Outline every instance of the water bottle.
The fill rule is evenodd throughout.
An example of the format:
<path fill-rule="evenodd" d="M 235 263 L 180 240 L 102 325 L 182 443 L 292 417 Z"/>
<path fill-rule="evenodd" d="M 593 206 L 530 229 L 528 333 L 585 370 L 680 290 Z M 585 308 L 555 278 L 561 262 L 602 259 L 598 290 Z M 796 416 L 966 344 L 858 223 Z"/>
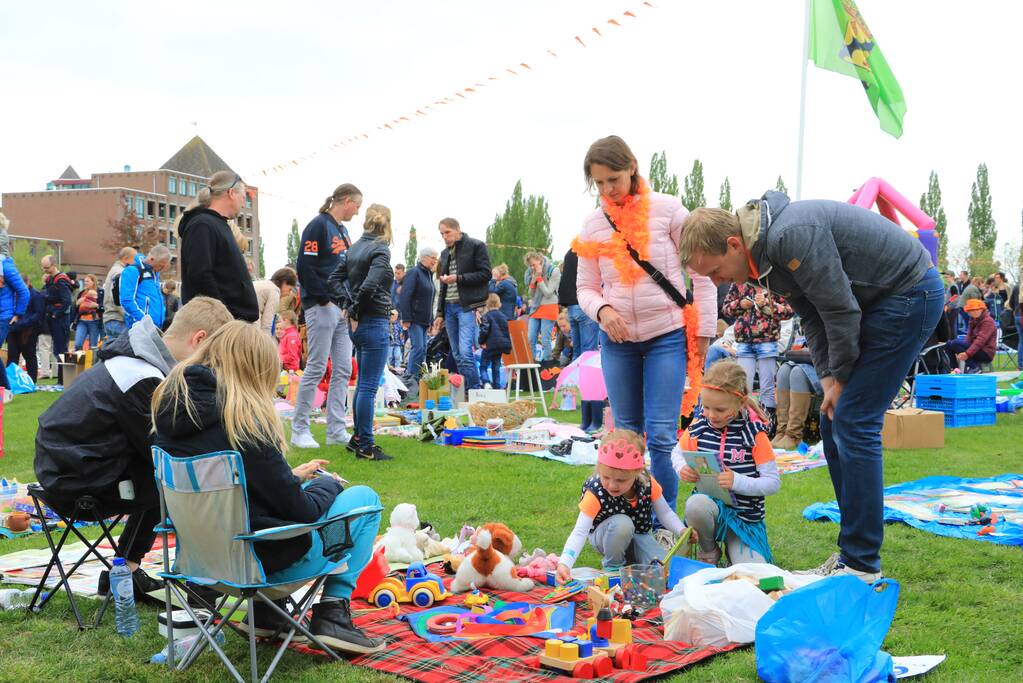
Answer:
<path fill-rule="evenodd" d="M 21 608 L 27 608 L 30 604 L 36 589 L 0 589 L 0 610 L 11 610 Z"/>
<path fill-rule="evenodd" d="M 140 624 L 134 598 L 134 589 L 132 573 L 123 558 L 118 557 L 113 560 L 113 566 L 109 573 L 110 581 L 110 588 L 115 604 L 115 624 L 117 633 L 123 637 L 129 637 L 139 630 Z"/>
<path fill-rule="evenodd" d="M 181 662 L 196 640 L 201 637 L 201 634 L 192 634 L 174 641 L 174 657 L 176 663 Z M 163 664 L 167 662 L 169 651 L 169 644 L 158 653 L 152 656 L 150 662 L 154 664 Z M 219 647 L 223 647 L 225 643 L 225 638 L 223 629 L 218 632 L 214 638 Z"/>

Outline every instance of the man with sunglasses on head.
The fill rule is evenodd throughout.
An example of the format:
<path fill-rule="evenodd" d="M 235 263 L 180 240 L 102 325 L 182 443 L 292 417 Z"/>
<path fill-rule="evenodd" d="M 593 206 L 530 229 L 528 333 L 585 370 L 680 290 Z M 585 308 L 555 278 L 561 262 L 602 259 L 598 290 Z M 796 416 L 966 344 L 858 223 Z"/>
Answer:
<path fill-rule="evenodd" d="M 177 229 L 180 242 L 180 271 L 182 305 L 197 296 L 207 296 L 222 301 L 234 318 L 251 322 L 259 319 L 257 299 L 244 257 L 235 240 L 227 220 L 236 218 L 245 203 L 246 187 L 240 176 L 231 171 L 219 171 L 210 178 L 209 185 L 199 191 L 196 204 L 183 213 Z"/>

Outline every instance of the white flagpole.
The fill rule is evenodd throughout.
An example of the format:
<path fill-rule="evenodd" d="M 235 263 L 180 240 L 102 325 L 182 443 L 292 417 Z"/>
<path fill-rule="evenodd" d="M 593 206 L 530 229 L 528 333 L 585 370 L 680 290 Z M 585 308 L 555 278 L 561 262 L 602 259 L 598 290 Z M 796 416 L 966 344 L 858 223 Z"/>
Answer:
<path fill-rule="evenodd" d="M 809 33 L 811 4 L 812 0 L 805 0 L 804 23 L 802 69 L 799 123 L 797 162 L 797 170 L 795 196 L 796 201 L 801 199 L 802 187 L 803 165 L 804 146 L 807 73 L 809 57 Z"/>

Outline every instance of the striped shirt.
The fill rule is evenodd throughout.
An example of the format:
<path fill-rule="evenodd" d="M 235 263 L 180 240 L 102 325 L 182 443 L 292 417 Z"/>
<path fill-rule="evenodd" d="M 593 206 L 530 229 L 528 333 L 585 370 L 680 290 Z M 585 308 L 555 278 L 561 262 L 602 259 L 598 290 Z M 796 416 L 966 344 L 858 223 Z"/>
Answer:
<path fill-rule="evenodd" d="M 459 303 L 459 297 L 457 281 L 458 270 L 456 254 L 456 245 L 452 245 L 449 249 L 448 272 L 446 274 L 456 276 L 456 282 L 447 285 L 445 300 L 447 302 Z"/>
<path fill-rule="evenodd" d="M 694 420 L 679 441 L 680 450 L 712 452 L 718 454 L 720 461 L 736 474 L 732 489 L 736 502 L 736 509 L 740 518 L 748 522 L 757 522 L 765 519 L 764 495 L 745 495 L 742 491 L 752 492 L 768 482 L 752 482 L 764 476 L 778 478 L 774 454 L 765 425 L 753 422 L 740 414 L 721 430 L 714 427 L 702 416 Z"/>

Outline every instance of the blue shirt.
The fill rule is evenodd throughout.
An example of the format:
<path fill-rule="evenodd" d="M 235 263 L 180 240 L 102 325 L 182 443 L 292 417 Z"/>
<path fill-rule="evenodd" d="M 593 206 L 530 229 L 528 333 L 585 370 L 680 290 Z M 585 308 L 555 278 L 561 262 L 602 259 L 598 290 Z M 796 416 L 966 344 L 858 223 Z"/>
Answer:
<path fill-rule="evenodd" d="M 301 302 L 305 308 L 330 302 L 327 281 L 340 262 L 341 256 L 352 244 L 345 225 L 338 223 L 328 212 L 318 214 L 307 226 L 302 233 L 300 249 L 296 266 L 300 287 Z"/>

